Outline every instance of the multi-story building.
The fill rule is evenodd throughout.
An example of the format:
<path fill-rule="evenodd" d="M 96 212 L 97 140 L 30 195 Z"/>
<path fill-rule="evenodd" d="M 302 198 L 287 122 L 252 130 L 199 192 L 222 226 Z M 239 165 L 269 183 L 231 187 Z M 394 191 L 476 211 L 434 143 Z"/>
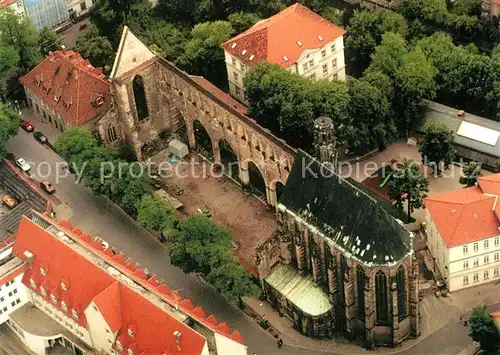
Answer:
<path fill-rule="evenodd" d="M 241 101 L 245 101 L 244 92 L 244 79 L 247 69 L 262 60 L 279 65 L 294 73 L 313 79 L 332 79 L 345 80 L 345 66 L 343 36 L 344 30 L 328 21 L 300 4 L 296 3 L 277 14 L 256 24 L 248 30 L 220 45 L 224 50 L 230 93 Z"/>
<path fill-rule="evenodd" d="M 27 74 L 20 79 L 24 87 L 29 105 L 36 116 L 43 122 L 51 125 L 55 134 L 62 132 L 68 127 L 73 125 L 82 127 L 90 131 L 100 138 L 106 137 L 106 142 L 110 144 L 119 140 L 121 132 L 113 127 L 106 132 L 100 132 L 97 123 L 103 117 L 115 117 L 108 81 L 100 68 L 94 68 L 88 61 L 83 59 L 77 52 L 60 50 L 48 55 L 43 61 Z"/>
<path fill-rule="evenodd" d="M 20 16 L 24 17 L 25 15 L 25 11 L 24 0 L 0 0 L 0 11 L 3 9 L 9 8 L 13 11 Z"/>
<path fill-rule="evenodd" d="M 67 5 L 69 13 L 69 17 L 73 20 L 79 17 L 86 15 L 94 4 L 96 0 L 67 0 Z"/>
<path fill-rule="evenodd" d="M 67 222 L 58 222 L 33 211 L 31 219 L 25 216 L 21 222 L 13 248 L 0 251 L 0 320 L 7 323 L 28 349 L 38 354 L 45 354 L 49 348 L 64 347 L 75 355 L 95 353 L 136 355 L 143 354 L 246 354 L 246 347 L 237 331 L 231 331 L 225 323 L 219 323 L 212 314 L 207 317 L 201 307 L 195 307 L 189 299 L 184 299 L 149 271 L 141 268 L 123 254 L 97 238 L 93 238 Z"/>
<path fill-rule="evenodd" d="M 427 210 L 427 225 L 428 247 L 435 260 L 435 266 L 439 271 L 446 282 L 450 292 L 482 284 L 500 279 L 500 204 L 498 200 L 500 195 L 500 173 L 478 178 L 478 185 L 426 198 L 425 203 Z"/>
<path fill-rule="evenodd" d="M 68 20 L 69 20 L 69 14 L 66 0 L 26 0 L 25 3 L 26 14 L 30 21 L 38 31 L 45 27 L 50 28 L 54 28 Z"/>

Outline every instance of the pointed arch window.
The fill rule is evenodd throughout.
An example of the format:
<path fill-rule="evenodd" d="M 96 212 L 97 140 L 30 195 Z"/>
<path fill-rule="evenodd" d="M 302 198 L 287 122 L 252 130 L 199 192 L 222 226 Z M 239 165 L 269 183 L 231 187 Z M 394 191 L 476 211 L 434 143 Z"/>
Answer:
<path fill-rule="evenodd" d="M 405 275 L 405 271 L 402 265 L 398 269 L 396 276 L 397 290 L 398 312 L 399 319 L 400 321 L 406 317 L 406 298 Z"/>
<path fill-rule="evenodd" d="M 364 294 L 365 286 L 365 274 L 363 269 L 361 266 L 357 266 L 356 271 L 357 294 L 358 300 L 358 319 L 362 320 L 363 322 L 365 319 L 365 304 L 364 300 L 365 296 Z"/>
<path fill-rule="evenodd" d="M 376 307 L 376 321 L 377 325 L 386 325 L 389 323 L 388 296 L 388 289 L 387 278 L 386 274 L 382 271 L 378 271 L 375 276 L 375 285 Z"/>
<path fill-rule="evenodd" d="M 144 86 L 143 80 L 141 76 L 138 75 L 134 77 L 132 84 L 138 120 L 142 120 L 146 119 L 149 115 L 146 96 Z"/>

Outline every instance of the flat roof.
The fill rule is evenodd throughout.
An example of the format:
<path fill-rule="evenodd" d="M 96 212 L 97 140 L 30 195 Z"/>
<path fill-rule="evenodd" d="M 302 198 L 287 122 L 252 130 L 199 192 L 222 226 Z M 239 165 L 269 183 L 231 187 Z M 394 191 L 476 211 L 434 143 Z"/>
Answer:
<path fill-rule="evenodd" d="M 269 275 L 264 279 L 268 284 L 287 298 L 292 303 L 304 312 L 312 316 L 320 316 L 330 311 L 333 307 L 324 291 L 315 283 L 311 275 L 307 276 L 300 275 L 296 269 L 290 265 L 278 264 L 273 269 Z"/>
<path fill-rule="evenodd" d="M 466 112 L 462 117 L 458 116 L 459 109 L 457 109 L 431 101 L 426 101 L 428 106 L 425 121 L 430 120 L 437 123 L 443 124 L 451 130 L 456 133 L 454 143 L 458 145 L 478 151 L 496 157 L 500 157 L 500 123 L 486 118 L 474 115 Z M 419 129 L 420 132 L 424 132 L 425 122 Z M 496 134 L 499 135 L 494 144 L 492 144 Z M 465 122 L 464 126 L 461 125 Z"/>

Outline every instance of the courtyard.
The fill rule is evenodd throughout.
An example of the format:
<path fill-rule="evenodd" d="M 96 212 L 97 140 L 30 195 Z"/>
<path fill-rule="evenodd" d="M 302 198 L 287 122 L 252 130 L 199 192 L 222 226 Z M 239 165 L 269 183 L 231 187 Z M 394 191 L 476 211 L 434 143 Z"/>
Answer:
<path fill-rule="evenodd" d="M 201 208 L 210 211 L 212 220 L 216 223 L 232 230 L 234 251 L 241 261 L 251 272 L 255 274 L 253 269 L 255 253 L 255 247 L 264 241 L 274 232 L 276 225 L 274 213 L 266 206 L 265 202 L 248 192 L 243 191 L 240 185 L 227 177 L 211 174 L 212 164 L 204 160 L 194 153 L 185 158 L 184 162 L 189 161 L 189 164 L 179 164 L 174 174 L 170 174 L 164 180 L 172 195 L 184 205 L 182 211 L 188 215 L 200 213 Z M 158 164 L 167 160 L 168 152 L 163 151 L 151 158 L 151 162 Z"/>

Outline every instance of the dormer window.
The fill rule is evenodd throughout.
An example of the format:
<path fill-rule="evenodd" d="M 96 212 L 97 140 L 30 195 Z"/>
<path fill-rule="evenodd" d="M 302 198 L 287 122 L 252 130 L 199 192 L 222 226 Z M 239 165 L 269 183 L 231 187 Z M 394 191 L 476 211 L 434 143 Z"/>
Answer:
<path fill-rule="evenodd" d="M 71 312 L 72 314 L 72 318 L 76 320 L 79 318 L 78 312 L 74 309 L 73 308 Z"/>
<path fill-rule="evenodd" d="M 31 278 L 30 279 L 30 284 L 31 288 L 36 289 L 37 286 L 35 281 Z"/>
<path fill-rule="evenodd" d="M 40 86 L 42 82 L 39 78 L 35 77 L 34 81 L 36 86 L 39 87 L 40 87 Z"/>
<path fill-rule="evenodd" d="M 46 296 L 47 296 L 46 290 L 45 290 L 43 286 L 40 286 L 40 291 L 41 295 L 45 297 Z"/>
<path fill-rule="evenodd" d="M 122 352 L 123 348 L 123 347 L 120 341 L 118 339 L 116 342 L 116 347 L 118 351 Z"/>
<path fill-rule="evenodd" d="M 63 301 L 61 301 L 61 309 L 65 312 L 67 312 L 68 308 L 66 303 Z"/>
<path fill-rule="evenodd" d="M 40 273 L 44 276 L 48 275 L 47 274 L 47 270 L 42 266 L 41 268 L 40 266 Z"/>
<path fill-rule="evenodd" d="M 128 331 L 128 335 L 132 338 L 134 338 L 135 335 L 132 329 L 130 327 L 126 330 Z"/>
<path fill-rule="evenodd" d="M 104 97 L 102 95 L 98 95 L 95 99 L 92 100 L 92 105 L 95 107 L 99 107 L 103 105 L 104 103 Z"/>
<path fill-rule="evenodd" d="M 129 348 L 128 350 L 127 348 L 127 354 L 130 355 L 134 355 L 134 354 L 133 350 Z"/>
<path fill-rule="evenodd" d="M 67 284 L 62 281 L 60 284 L 60 286 L 63 291 L 67 291 L 68 289 Z"/>
<path fill-rule="evenodd" d="M 64 100 L 63 98 L 63 106 L 66 110 L 69 109 L 72 103 L 72 99 L 71 98 L 68 100 Z"/>
<path fill-rule="evenodd" d="M 57 304 L 57 297 L 53 294 L 51 294 L 51 299 L 52 303 Z"/>

